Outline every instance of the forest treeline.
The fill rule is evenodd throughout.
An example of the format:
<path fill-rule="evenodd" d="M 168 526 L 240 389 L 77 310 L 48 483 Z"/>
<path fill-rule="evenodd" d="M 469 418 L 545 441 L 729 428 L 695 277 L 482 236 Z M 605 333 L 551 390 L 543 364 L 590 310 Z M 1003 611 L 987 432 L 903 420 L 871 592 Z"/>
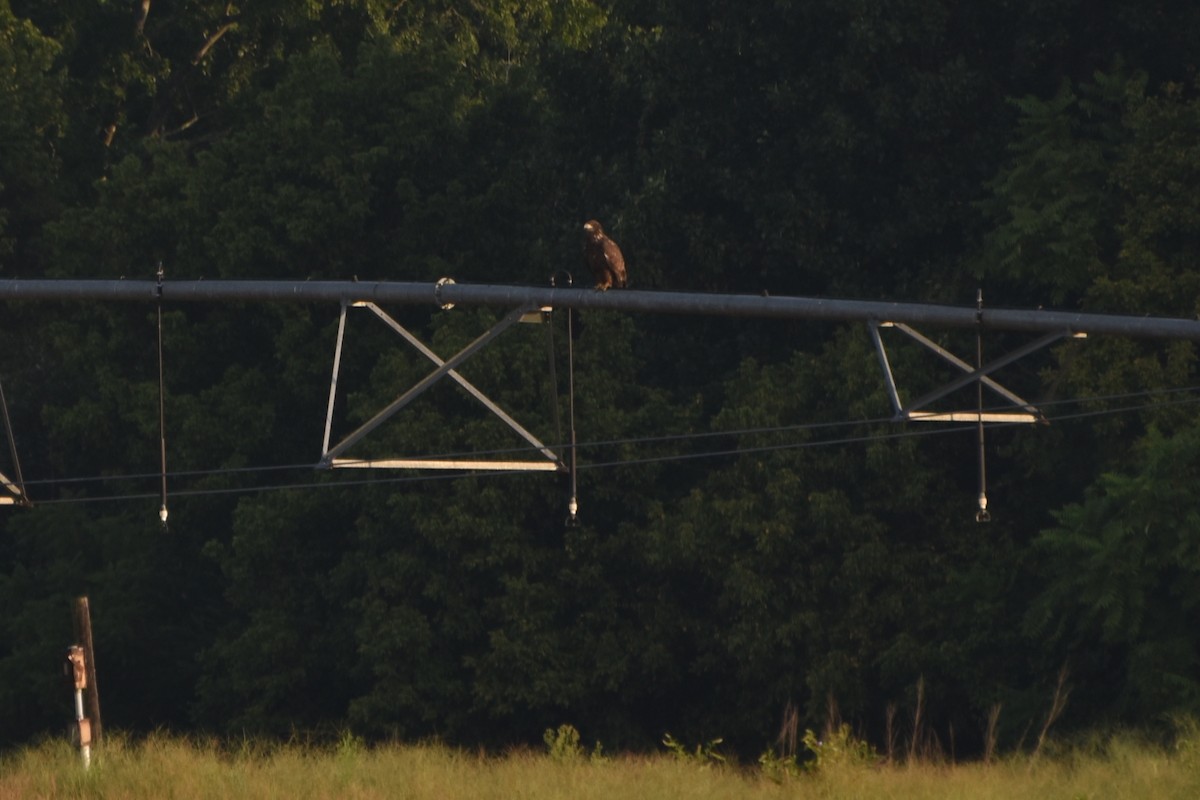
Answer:
<path fill-rule="evenodd" d="M 539 742 L 542 730 L 568 722 L 610 750 L 716 739 L 751 754 L 773 743 L 787 708 L 817 727 L 831 706 L 876 743 L 920 712 L 924 730 L 961 754 L 975 751 L 994 708 L 1003 748 L 1041 725 L 1063 667 L 1072 693 L 1060 725 L 1147 724 L 1200 710 L 1200 437 L 1193 344 L 1103 337 L 1063 342 L 995 376 L 1045 410 L 1051 425 L 991 427 L 985 436 L 991 523 L 974 521 L 979 478 L 974 428 L 894 423 L 872 341 L 861 325 L 583 312 L 573 333 L 580 525 L 565 525 L 569 483 L 561 476 L 317 471 L 339 309 L 263 303 L 163 304 L 162 329 L 170 521 L 160 525 L 158 324 L 154 305 L 8 301 L 0 318 L 0 378 L 31 507 L 0 514 L 0 745 L 59 731 L 72 710 L 60 670 L 74 596 L 90 597 L 105 727 L 281 735 L 321 729 L 492 746 Z M 0 278 L 99 278 L 236 279 L 404 280 L 546 285 L 562 269 L 585 281 L 580 226 L 596 217 L 622 246 L 634 288 L 934 302 L 1065 309 L 1193 318 L 1200 310 L 1200 6 L 1184 2 L 743 0 L 455 0 L 226 3 L 0 0 Z M 462 367 L 464 375 L 550 444 L 567 442 L 567 320 L 557 311 L 550 326 L 518 326 Z M 448 383 L 363 440 L 355 456 L 498 452 L 524 444 Z M 350 311 L 334 429 L 349 432 L 431 369 L 368 312 Z M 502 309 L 387 308 L 446 356 L 484 332 Z M 912 399 L 944 382 L 947 364 L 884 330 L 902 395 Z M 974 334 L 923 330 L 944 346 L 973 357 Z M 989 332 L 984 355 L 1005 353 L 1029 338 Z M 976 406 L 973 386 L 946 402 Z"/>

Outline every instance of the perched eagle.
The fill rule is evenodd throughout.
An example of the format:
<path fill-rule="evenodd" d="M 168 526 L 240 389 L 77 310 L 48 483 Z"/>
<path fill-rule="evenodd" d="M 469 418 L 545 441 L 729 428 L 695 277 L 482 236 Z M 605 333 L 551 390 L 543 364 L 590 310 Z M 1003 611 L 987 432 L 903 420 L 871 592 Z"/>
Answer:
<path fill-rule="evenodd" d="M 604 291 L 612 287 L 624 288 L 627 282 L 624 258 L 617 244 L 605 234 L 599 222 L 591 219 L 583 225 L 585 234 L 584 251 L 585 259 L 596 281 L 594 289 Z"/>

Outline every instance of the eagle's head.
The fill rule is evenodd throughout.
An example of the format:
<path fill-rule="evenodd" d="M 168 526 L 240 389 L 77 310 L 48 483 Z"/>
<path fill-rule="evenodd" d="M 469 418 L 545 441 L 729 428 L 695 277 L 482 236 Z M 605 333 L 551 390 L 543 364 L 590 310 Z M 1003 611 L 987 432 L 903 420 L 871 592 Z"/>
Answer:
<path fill-rule="evenodd" d="M 583 229 L 589 236 L 594 237 L 601 235 L 603 232 L 601 225 L 597 220 L 589 220 L 583 225 Z"/>

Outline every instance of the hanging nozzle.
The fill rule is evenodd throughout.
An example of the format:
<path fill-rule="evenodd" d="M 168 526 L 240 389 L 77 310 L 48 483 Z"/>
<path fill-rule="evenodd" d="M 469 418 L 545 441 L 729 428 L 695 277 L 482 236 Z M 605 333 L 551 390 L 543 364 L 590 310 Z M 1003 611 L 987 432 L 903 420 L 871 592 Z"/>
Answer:
<path fill-rule="evenodd" d="M 978 523 L 991 522 L 991 517 L 990 513 L 987 509 L 987 499 L 986 494 L 981 493 L 978 498 L 979 509 L 976 514 L 975 518 Z"/>

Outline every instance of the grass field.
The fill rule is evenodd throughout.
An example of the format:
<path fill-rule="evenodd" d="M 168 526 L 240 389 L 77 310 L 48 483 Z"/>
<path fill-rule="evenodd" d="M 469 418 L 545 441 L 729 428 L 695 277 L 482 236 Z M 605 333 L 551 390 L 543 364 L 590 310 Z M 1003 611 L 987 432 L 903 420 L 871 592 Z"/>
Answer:
<path fill-rule="evenodd" d="M 1005 757 L 990 764 L 827 764 L 816 770 L 765 770 L 757 764 L 737 767 L 667 753 L 650 757 L 618 756 L 598 759 L 582 754 L 520 752 L 501 756 L 484 756 L 436 745 L 366 746 L 351 737 L 331 747 L 235 745 L 160 735 L 136 741 L 111 736 L 85 773 L 76 750 L 63 741 L 49 741 L 0 756 L 0 798 L 155 798 L 364 798 L 462 800 L 566 798 L 705 799 L 834 798 L 922 800 L 926 798 L 1109 800 L 1200 798 L 1200 743 L 1186 738 L 1168 749 L 1128 735 L 1032 757 L 1026 755 Z"/>

